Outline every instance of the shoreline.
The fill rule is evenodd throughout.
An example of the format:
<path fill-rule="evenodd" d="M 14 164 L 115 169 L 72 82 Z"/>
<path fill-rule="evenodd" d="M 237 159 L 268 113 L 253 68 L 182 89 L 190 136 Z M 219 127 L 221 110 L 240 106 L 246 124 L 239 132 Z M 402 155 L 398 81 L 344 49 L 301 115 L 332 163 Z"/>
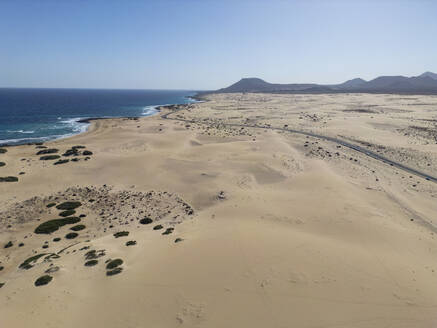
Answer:
<path fill-rule="evenodd" d="M 201 102 L 204 100 L 196 95 L 192 96 L 186 96 L 187 99 L 191 100 L 191 102 L 187 103 L 165 104 L 161 105 L 150 105 L 146 106 L 154 110 L 152 114 L 137 116 L 125 116 L 103 117 L 96 117 L 80 118 L 74 123 L 88 124 L 84 129 L 79 132 L 66 134 L 58 137 L 44 137 L 36 138 L 41 140 L 41 141 L 29 142 L 2 143 L 0 141 L 0 147 L 7 148 L 20 146 L 27 145 L 31 146 L 34 145 L 42 145 L 46 143 L 53 142 L 59 140 L 63 140 L 87 133 L 92 127 L 92 121 L 115 119 L 133 119 L 137 120 L 143 117 L 148 117 L 153 116 L 160 113 L 160 108 L 163 108 L 167 106 L 178 106 Z M 51 138 L 44 141 L 42 141 L 43 138 Z"/>

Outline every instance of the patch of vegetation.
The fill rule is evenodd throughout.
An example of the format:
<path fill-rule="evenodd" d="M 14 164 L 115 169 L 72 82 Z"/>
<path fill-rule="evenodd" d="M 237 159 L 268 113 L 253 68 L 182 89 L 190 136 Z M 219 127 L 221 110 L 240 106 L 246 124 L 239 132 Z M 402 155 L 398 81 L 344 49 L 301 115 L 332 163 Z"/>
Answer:
<path fill-rule="evenodd" d="M 53 239 L 53 242 L 58 242 L 62 239 L 58 237 L 57 237 Z"/>
<path fill-rule="evenodd" d="M 58 162 L 52 163 L 55 165 L 64 164 L 69 162 L 69 160 L 67 159 L 63 159 L 61 160 L 56 161 Z"/>
<path fill-rule="evenodd" d="M 99 251 L 93 250 L 91 250 L 84 254 L 86 260 L 95 259 L 105 256 L 105 250 L 97 250 Z"/>
<path fill-rule="evenodd" d="M 19 247 L 23 247 L 24 245 L 23 241 L 22 243 L 21 241 L 18 245 Z"/>
<path fill-rule="evenodd" d="M 184 240 L 181 238 L 176 238 L 174 242 L 177 243 L 181 242 Z"/>
<path fill-rule="evenodd" d="M 0 167 L 2 167 L 6 165 L 6 163 L 2 162 L 0 162 Z"/>
<path fill-rule="evenodd" d="M 67 157 L 68 156 L 72 156 L 72 155 L 76 156 L 80 154 L 79 153 L 76 149 L 69 149 L 64 153 L 62 155 Z"/>
<path fill-rule="evenodd" d="M 174 228 L 170 227 L 171 228 L 167 228 L 162 234 L 163 235 L 167 235 L 171 234 L 174 230 Z"/>
<path fill-rule="evenodd" d="M 123 260 L 121 259 L 115 259 L 110 261 L 109 261 L 106 266 L 106 269 L 109 270 L 113 269 L 123 264 Z"/>
<path fill-rule="evenodd" d="M 18 178 L 13 176 L 8 176 L 6 177 L 0 177 L 0 182 L 17 182 L 18 180 Z"/>
<path fill-rule="evenodd" d="M 51 282 L 53 278 L 49 275 L 45 275 L 40 277 L 34 282 L 35 286 L 41 286 L 46 285 Z"/>
<path fill-rule="evenodd" d="M 149 224 L 153 222 L 153 220 L 148 217 L 146 217 L 144 218 L 139 221 L 141 225 L 142 224 Z"/>
<path fill-rule="evenodd" d="M 43 249 L 47 249 L 49 246 L 46 244 L 45 243 L 42 247 Z"/>
<path fill-rule="evenodd" d="M 1 271 L 5 268 L 3 266 L 0 266 L 0 271 Z"/>
<path fill-rule="evenodd" d="M 53 266 L 55 267 L 51 267 L 44 272 L 45 273 L 53 273 L 58 271 L 61 269 L 57 266 Z"/>
<path fill-rule="evenodd" d="M 74 232 L 70 232 L 72 233 L 69 233 L 66 235 L 65 236 L 66 239 L 73 239 L 77 237 L 78 235 L 78 233 Z"/>
<path fill-rule="evenodd" d="M 122 232 L 118 232 L 113 234 L 115 238 L 117 238 L 127 236 L 129 235 L 129 232 L 127 231 L 120 231 Z"/>
<path fill-rule="evenodd" d="M 57 209 L 62 210 L 69 210 L 76 209 L 76 208 L 81 206 L 82 205 L 81 202 L 77 201 L 66 201 L 68 202 L 64 202 L 56 206 Z"/>
<path fill-rule="evenodd" d="M 40 160 L 53 160 L 58 159 L 61 157 L 58 155 L 48 155 L 44 156 L 42 156 L 41 155 Z"/>
<path fill-rule="evenodd" d="M 98 260 L 93 259 L 91 260 L 90 260 L 86 262 L 85 263 L 84 265 L 89 267 L 90 266 L 96 266 L 94 265 L 98 264 Z"/>
<path fill-rule="evenodd" d="M 51 149 L 44 149 L 37 152 L 36 155 L 52 154 L 56 153 L 60 150 L 53 148 Z"/>
<path fill-rule="evenodd" d="M 82 154 L 85 156 L 88 156 L 93 155 L 93 152 L 89 151 L 90 150 L 85 150 L 85 152 L 84 150 Z"/>
<path fill-rule="evenodd" d="M 112 276 L 118 274 L 122 272 L 123 268 L 119 267 L 116 268 L 108 271 L 106 273 L 107 276 Z"/>
<path fill-rule="evenodd" d="M 81 145 L 75 145 L 77 146 L 73 146 L 72 149 L 82 149 L 87 148 L 85 146 Z"/>
<path fill-rule="evenodd" d="M 5 284 L 6 283 L 0 283 L 0 288 L 2 288 Z"/>
<path fill-rule="evenodd" d="M 153 227 L 153 230 L 158 230 L 163 229 L 163 226 L 161 225 L 157 225 Z"/>
<path fill-rule="evenodd" d="M 47 253 L 41 253 L 43 254 L 38 254 L 28 258 L 22 263 L 19 266 L 20 269 L 24 269 L 28 270 L 28 269 L 32 268 L 36 261 L 43 256 L 47 255 Z"/>
<path fill-rule="evenodd" d="M 8 150 L 4 148 L 0 148 L 0 154 L 6 153 L 7 151 Z"/>
<path fill-rule="evenodd" d="M 74 210 L 66 210 L 61 212 L 58 214 L 62 217 L 67 217 L 72 215 L 76 213 L 76 211 Z"/>
<path fill-rule="evenodd" d="M 49 203 L 49 204 L 45 206 L 48 208 L 50 208 L 56 205 L 56 203 Z"/>
<path fill-rule="evenodd" d="M 75 217 L 66 217 L 68 218 L 53 219 L 45 222 L 41 224 L 36 228 L 34 232 L 37 234 L 49 234 L 53 232 L 58 230 L 61 227 L 68 224 L 74 224 L 79 222 L 81 218 Z"/>
<path fill-rule="evenodd" d="M 133 240 L 126 242 L 126 246 L 132 246 L 137 244 L 137 242 Z"/>
<path fill-rule="evenodd" d="M 4 248 L 9 248 L 13 246 L 13 245 L 12 241 L 9 241 L 8 243 L 4 245 Z"/>
<path fill-rule="evenodd" d="M 70 228 L 70 230 L 76 231 L 80 231 L 86 228 L 86 226 L 81 224 L 79 225 L 77 225 Z"/>

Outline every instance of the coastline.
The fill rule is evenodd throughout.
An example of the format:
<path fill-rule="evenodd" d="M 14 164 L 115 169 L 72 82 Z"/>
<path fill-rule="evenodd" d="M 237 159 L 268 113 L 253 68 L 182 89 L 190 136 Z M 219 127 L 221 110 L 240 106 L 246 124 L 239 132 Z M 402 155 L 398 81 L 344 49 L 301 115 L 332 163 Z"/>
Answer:
<path fill-rule="evenodd" d="M 88 124 L 76 133 L 69 133 L 61 136 L 55 137 L 44 137 L 36 138 L 40 140 L 33 142 L 12 142 L 0 143 L 0 147 L 11 147 L 27 145 L 41 145 L 59 140 L 70 138 L 83 134 L 89 131 L 92 127 L 92 122 L 99 120 L 122 119 L 138 119 L 143 117 L 147 117 L 159 114 L 161 107 L 187 104 L 201 102 L 200 98 L 195 95 L 191 96 L 187 96 L 184 98 L 192 100 L 188 103 L 163 104 L 161 105 L 149 105 L 145 107 L 149 107 L 148 111 L 152 110 L 152 113 L 146 115 L 130 116 L 97 117 L 79 118 L 74 121 L 75 123 L 84 124 Z"/>

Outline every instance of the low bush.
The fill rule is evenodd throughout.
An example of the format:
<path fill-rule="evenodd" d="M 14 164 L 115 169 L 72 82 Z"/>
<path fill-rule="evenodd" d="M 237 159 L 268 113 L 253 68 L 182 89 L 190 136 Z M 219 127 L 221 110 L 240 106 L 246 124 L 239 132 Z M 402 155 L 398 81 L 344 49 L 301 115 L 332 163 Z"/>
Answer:
<path fill-rule="evenodd" d="M 63 159 L 61 160 L 56 161 L 58 162 L 52 163 L 55 165 L 64 164 L 69 162 L 69 160 L 67 159 Z"/>
<path fill-rule="evenodd" d="M 6 163 L 2 162 L 0 162 L 0 167 L 2 167 L 6 165 Z"/>
<path fill-rule="evenodd" d="M 113 234 L 115 238 L 117 238 L 127 236 L 129 235 L 129 232 L 127 231 L 120 231 L 122 232 L 118 232 Z"/>
<path fill-rule="evenodd" d="M 94 154 L 90 151 L 88 150 L 84 150 L 86 151 L 82 151 L 84 152 L 82 154 L 85 156 L 89 156 Z"/>
<path fill-rule="evenodd" d="M 75 217 L 66 217 L 68 218 L 53 219 L 45 222 L 41 224 L 36 228 L 34 232 L 37 234 L 49 234 L 53 232 L 58 230 L 61 227 L 68 224 L 74 224 L 79 222 L 81 218 Z"/>
<path fill-rule="evenodd" d="M 37 260 L 43 256 L 47 255 L 47 253 L 41 253 L 43 254 L 38 254 L 31 257 L 30 257 L 20 264 L 19 267 L 21 269 L 27 269 L 25 270 L 32 268 L 34 264 Z"/>
<path fill-rule="evenodd" d="M 147 217 L 144 218 L 139 221 L 141 225 L 142 224 L 149 224 L 153 222 L 153 220 Z"/>
<path fill-rule="evenodd" d="M 18 180 L 18 178 L 13 176 L 8 176 L 6 177 L 0 177 L 0 182 L 17 182 Z"/>
<path fill-rule="evenodd" d="M 133 240 L 126 242 L 126 246 L 132 246 L 137 244 L 137 242 Z"/>
<path fill-rule="evenodd" d="M 34 282 L 35 286 L 41 286 L 46 285 L 50 282 L 51 282 L 53 278 L 52 277 L 48 275 L 45 275 L 40 277 Z"/>
<path fill-rule="evenodd" d="M 60 150 L 53 148 L 51 149 L 44 149 L 37 152 L 36 155 L 39 155 L 50 154 L 56 153 Z"/>
<path fill-rule="evenodd" d="M 50 208 L 56 205 L 56 203 L 49 203 L 49 204 L 45 206 L 48 208 Z"/>
<path fill-rule="evenodd" d="M 106 269 L 109 270 L 113 269 L 123 264 L 123 260 L 121 259 L 115 259 L 110 261 L 109 261 L 106 266 Z"/>
<path fill-rule="evenodd" d="M 8 150 L 4 148 L 0 148 L 0 154 L 6 153 L 7 151 Z"/>
<path fill-rule="evenodd" d="M 86 262 L 85 263 L 84 265 L 89 267 L 90 266 L 96 266 L 94 265 L 98 264 L 98 260 L 93 259 L 91 260 L 90 260 Z"/>
<path fill-rule="evenodd" d="M 66 235 L 65 236 L 66 239 L 73 239 L 77 237 L 78 235 L 78 233 L 74 232 L 70 232 L 72 233 L 69 233 Z"/>
<path fill-rule="evenodd" d="M 123 269 L 121 267 L 117 267 L 117 268 L 107 271 L 106 274 L 107 276 L 111 276 L 121 273 Z"/>
<path fill-rule="evenodd" d="M 70 230 L 76 231 L 80 231 L 86 228 L 86 226 L 81 224 L 82 225 L 77 225 L 70 228 Z"/>
<path fill-rule="evenodd" d="M 56 206 L 57 209 L 62 210 L 70 210 L 75 209 L 81 206 L 82 205 L 81 202 L 77 201 L 66 201 L 68 202 L 64 202 Z"/>
<path fill-rule="evenodd" d="M 58 214 L 62 217 L 67 217 L 72 215 L 76 213 L 76 211 L 74 210 L 66 210 L 61 212 Z"/>
<path fill-rule="evenodd" d="M 61 157 L 58 155 L 48 155 L 44 156 L 42 156 L 41 155 L 40 160 L 53 160 L 58 159 Z"/>

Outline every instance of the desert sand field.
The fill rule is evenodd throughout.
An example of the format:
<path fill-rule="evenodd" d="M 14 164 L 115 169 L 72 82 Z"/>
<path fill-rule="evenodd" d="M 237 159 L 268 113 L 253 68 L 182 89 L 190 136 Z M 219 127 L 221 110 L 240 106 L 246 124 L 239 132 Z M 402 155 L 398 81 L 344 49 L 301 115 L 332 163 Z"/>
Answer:
<path fill-rule="evenodd" d="M 152 117 L 96 120 L 84 134 L 39 145 L 4 147 L 0 155 L 0 177 L 17 177 L 18 181 L 0 181 L 0 327 L 91 327 L 95 328 L 174 327 L 227 327 L 426 328 L 437 327 L 437 184 L 331 141 L 276 129 L 285 128 L 337 138 L 359 146 L 432 176 L 437 176 L 437 96 L 349 94 L 302 95 L 258 94 L 216 94 L 206 96 L 206 102 L 162 108 L 161 113 Z"/>

